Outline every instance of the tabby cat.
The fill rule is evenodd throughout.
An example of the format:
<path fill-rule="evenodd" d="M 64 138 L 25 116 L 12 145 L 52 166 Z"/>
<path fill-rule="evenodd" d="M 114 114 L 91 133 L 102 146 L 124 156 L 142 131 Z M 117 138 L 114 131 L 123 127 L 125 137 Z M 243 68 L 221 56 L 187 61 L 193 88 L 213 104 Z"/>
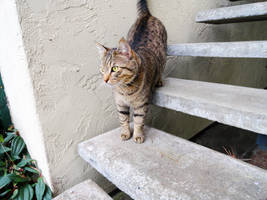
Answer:
<path fill-rule="evenodd" d="M 164 26 L 161 21 L 150 14 L 146 0 L 139 0 L 137 4 L 138 10 L 138 17 L 135 23 L 131 28 L 125 41 L 124 37 L 120 40 L 117 48 L 109 48 L 97 43 L 97 45 L 101 58 L 102 66 L 100 70 L 103 75 L 104 81 L 112 86 L 121 126 L 121 140 L 128 140 L 131 136 L 129 123 L 130 119 L 130 107 L 133 111 L 134 129 L 133 136 L 135 143 L 143 143 L 145 138 L 144 135 L 144 123 L 148 108 L 152 92 L 155 86 L 162 86 L 161 74 L 162 74 L 166 61 L 167 39 L 167 34 Z"/>

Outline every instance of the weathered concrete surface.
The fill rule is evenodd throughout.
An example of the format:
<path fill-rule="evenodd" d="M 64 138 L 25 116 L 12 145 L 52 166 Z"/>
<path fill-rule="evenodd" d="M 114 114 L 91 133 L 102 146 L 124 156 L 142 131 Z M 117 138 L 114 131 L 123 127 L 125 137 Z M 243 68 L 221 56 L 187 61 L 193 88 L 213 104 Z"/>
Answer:
<path fill-rule="evenodd" d="M 170 45 L 168 47 L 168 55 L 171 56 L 188 56 L 211 57 L 217 57 L 240 58 L 267 58 L 267 41 L 255 41 L 251 42 L 229 42 L 207 43 L 190 43 Z"/>
<path fill-rule="evenodd" d="M 262 89 L 258 89 L 228 85 L 179 79 L 169 78 L 164 82 L 164 87 L 157 89 L 154 96 L 153 101 L 155 105 L 179 111 L 200 117 L 205 118 L 225 124 L 249 130 L 259 133 L 267 135 L 267 92 Z"/>
<path fill-rule="evenodd" d="M 87 180 L 87 181 L 81 183 L 75 186 L 54 198 L 54 200 L 112 200 L 112 198 L 106 193 L 95 183 L 91 180 Z"/>
<path fill-rule="evenodd" d="M 205 11 L 199 12 L 196 18 L 196 22 L 202 23 L 217 24 L 229 23 L 242 22 L 256 21 L 267 20 L 267 2 L 261 2 L 259 3 L 255 3 L 236 6 L 226 7 L 222 8 L 218 8 Z"/>
<path fill-rule="evenodd" d="M 134 199 L 143 200 L 196 200 L 213 200 L 217 199 L 224 200 L 261 200 L 267 198 L 267 172 L 261 169 L 188 141 L 165 133 L 155 129 L 146 127 L 145 131 L 147 136 L 144 144 L 139 145 L 130 140 L 123 143 L 120 139 L 120 130 L 116 129 L 107 133 L 82 143 L 79 146 L 79 153 L 82 157 L 119 188 L 128 194 Z"/>

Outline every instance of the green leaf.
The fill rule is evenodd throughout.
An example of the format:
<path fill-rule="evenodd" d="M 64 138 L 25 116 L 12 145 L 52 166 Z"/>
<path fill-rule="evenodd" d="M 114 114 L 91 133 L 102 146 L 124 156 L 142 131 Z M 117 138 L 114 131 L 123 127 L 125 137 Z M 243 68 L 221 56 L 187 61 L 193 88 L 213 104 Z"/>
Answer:
<path fill-rule="evenodd" d="M 44 194 L 46 185 L 45 184 L 42 177 L 39 177 L 37 183 L 35 187 L 35 191 L 37 199 L 38 200 L 42 200 L 42 198 Z"/>
<path fill-rule="evenodd" d="M 14 165 L 11 167 L 17 171 L 18 171 L 22 168 L 20 168 L 15 165 Z"/>
<path fill-rule="evenodd" d="M 8 175 L 7 175 L 9 179 L 10 179 L 16 183 L 25 182 L 29 181 L 30 179 L 27 177 L 23 177 L 13 173 Z"/>
<path fill-rule="evenodd" d="M 11 183 L 11 179 L 7 176 L 9 175 L 0 177 L 0 189 L 4 187 L 10 183 Z"/>
<path fill-rule="evenodd" d="M 2 134 L 0 134 L 0 143 L 3 143 L 4 142 L 4 138 Z"/>
<path fill-rule="evenodd" d="M 19 192 L 19 190 L 17 189 L 15 189 L 11 197 L 11 199 L 12 199 L 16 198 Z"/>
<path fill-rule="evenodd" d="M 13 125 L 10 125 L 7 130 L 10 132 L 10 131 L 14 132 L 15 130 Z"/>
<path fill-rule="evenodd" d="M 11 155 L 11 156 L 14 162 L 16 160 L 20 160 L 21 158 L 20 157 L 15 155 Z"/>
<path fill-rule="evenodd" d="M 2 167 L 6 166 L 5 162 L 1 161 L 0 162 L 0 167 Z"/>
<path fill-rule="evenodd" d="M 3 174 L 4 171 L 5 173 L 6 168 L 4 167 L 0 167 L 0 176 L 4 175 Z M 1 172 L 2 172 L 2 173 L 1 174 Z"/>
<path fill-rule="evenodd" d="M 39 171 L 36 170 L 30 167 L 25 167 L 24 169 L 30 172 L 37 174 L 39 174 Z"/>
<path fill-rule="evenodd" d="M 12 133 L 8 133 L 6 138 L 4 139 L 4 143 L 7 143 L 8 142 L 16 136 L 16 135 Z"/>
<path fill-rule="evenodd" d="M 32 200 L 33 196 L 34 193 L 32 188 L 30 184 L 25 185 L 23 188 L 20 189 L 19 194 L 19 199 L 22 200 Z"/>
<path fill-rule="evenodd" d="M 11 191 L 11 189 L 9 189 L 4 192 L 0 194 L 0 197 L 3 197 Z"/>
<path fill-rule="evenodd" d="M 31 159 L 31 157 L 29 153 L 27 152 L 25 153 L 26 159 Z"/>
<path fill-rule="evenodd" d="M 21 167 L 20 168 L 25 166 L 32 161 L 34 160 L 31 159 L 22 159 L 17 165 L 17 167 Z"/>
<path fill-rule="evenodd" d="M 13 156 L 19 156 L 19 155 L 24 148 L 25 146 L 25 144 L 23 140 L 20 136 L 17 136 L 12 140 L 11 145 L 11 152 Z"/>
<path fill-rule="evenodd" d="M 51 200 L 52 198 L 52 193 L 49 187 L 47 186 L 46 185 L 46 190 L 44 195 L 43 200 Z"/>
<path fill-rule="evenodd" d="M 11 151 L 12 150 L 8 147 L 4 146 L 1 144 L 0 145 L 0 154 L 4 154 L 3 153 Z"/>

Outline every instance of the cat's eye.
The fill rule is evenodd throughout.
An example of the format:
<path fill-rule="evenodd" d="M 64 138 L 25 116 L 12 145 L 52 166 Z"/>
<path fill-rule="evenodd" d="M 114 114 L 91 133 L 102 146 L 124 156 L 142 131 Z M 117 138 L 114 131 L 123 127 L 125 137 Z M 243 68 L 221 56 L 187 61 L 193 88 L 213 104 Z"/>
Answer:
<path fill-rule="evenodd" d="M 113 71 L 111 72 L 117 72 L 119 67 L 117 66 L 113 66 L 111 70 Z"/>

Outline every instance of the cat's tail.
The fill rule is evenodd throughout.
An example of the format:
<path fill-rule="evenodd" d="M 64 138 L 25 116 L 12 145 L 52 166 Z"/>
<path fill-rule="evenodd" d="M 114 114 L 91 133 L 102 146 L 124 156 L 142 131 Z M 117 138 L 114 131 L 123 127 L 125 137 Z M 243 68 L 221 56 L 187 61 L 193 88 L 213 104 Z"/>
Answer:
<path fill-rule="evenodd" d="M 147 1 L 148 0 L 138 0 L 137 6 L 138 10 L 138 12 L 139 16 L 150 15 L 150 12 L 148 8 Z"/>

